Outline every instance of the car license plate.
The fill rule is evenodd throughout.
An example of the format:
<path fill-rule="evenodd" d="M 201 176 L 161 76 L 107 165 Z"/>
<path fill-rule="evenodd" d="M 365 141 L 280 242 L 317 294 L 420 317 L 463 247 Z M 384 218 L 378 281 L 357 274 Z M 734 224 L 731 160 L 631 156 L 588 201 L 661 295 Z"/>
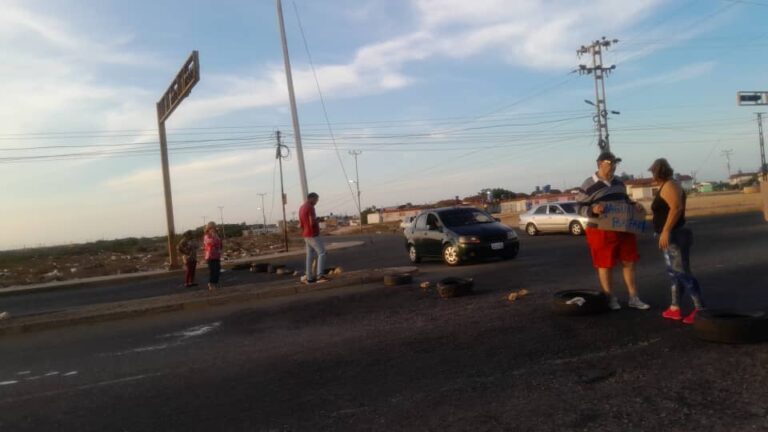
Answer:
<path fill-rule="evenodd" d="M 502 242 L 499 242 L 495 243 L 491 243 L 491 249 L 494 250 L 499 250 L 504 248 L 504 243 Z"/>

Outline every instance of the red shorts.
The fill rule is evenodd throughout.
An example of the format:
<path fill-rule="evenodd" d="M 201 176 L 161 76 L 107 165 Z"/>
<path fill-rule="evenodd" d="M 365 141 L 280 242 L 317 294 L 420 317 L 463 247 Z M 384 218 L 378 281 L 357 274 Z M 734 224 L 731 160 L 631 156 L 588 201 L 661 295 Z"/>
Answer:
<path fill-rule="evenodd" d="M 596 228 L 592 228 L 586 227 L 586 236 L 591 252 L 594 268 L 612 268 L 619 260 L 623 262 L 635 262 L 639 260 L 639 255 L 637 247 L 637 239 L 635 234 L 625 232 L 601 230 Z"/>

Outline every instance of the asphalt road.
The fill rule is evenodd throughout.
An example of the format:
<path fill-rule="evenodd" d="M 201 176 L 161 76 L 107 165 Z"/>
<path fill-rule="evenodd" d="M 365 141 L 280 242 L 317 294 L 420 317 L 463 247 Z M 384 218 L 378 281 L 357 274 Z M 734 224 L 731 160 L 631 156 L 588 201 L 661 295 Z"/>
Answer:
<path fill-rule="evenodd" d="M 519 259 L 447 268 L 438 263 L 423 263 L 421 280 L 431 280 L 448 274 L 475 276 L 477 295 L 445 301 L 415 285 L 399 287 L 359 286 L 258 303 L 162 315 L 6 337 L 0 343 L 0 431 L 210 430 L 238 431 L 271 430 L 438 430 L 605 431 L 622 430 L 723 431 L 768 429 L 767 345 L 721 345 L 696 341 L 688 327 L 658 317 L 667 300 L 668 285 L 652 238 L 642 239 L 639 278 L 642 296 L 655 307 L 650 311 L 623 310 L 599 316 L 568 318 L 549 313 L 550 295 L 558 289 L 597 286 L 583 238 L 551 235 L 523 239 Z M 768 226 L 757 213 L 691 221 L 697 238 L 692 261 L 709 305 L 756 307 L 768 304 L 765 246 L 768 242 Z M 516 288 L 528 288 L 532 294 L 512 304 L 505 301 L 506 293 Z M 375 254 L 375 260 L 398 259 L 398 251 L 385 249 Z"/>
<path fill-rule="evenodd" d="M 8 295 L 0 297 L 0 311 L 6 311 L 13 316 L 27 316 L 56 311 L 79 306 L 162 296 L 186 292 L 191 289 L 183 287 L 183 275 L 173 275 L 165 277 L 94 284 L 83 287 Z M 396 266 L 409 265 L 407 255 L 402 252 L 402 237 L 390 234 L 378 235 L 374 234 L 365 236 L 333 236 L 325 238 L 327 242 L 365 241 L 367 245 L 329 251 L 327 267 L 342 265 L 344 270 L 355 270 L 369 268 L 373 266 Z M 220 282 L 224 290 L 228 286 L 249 283 L 262 283 L 279 280 L 285 280 L 285 276 L 272 274 L 225 270 L 222 274 Z M 304 255 L 271 259 L 272 264 L 281 264 L 304 271 Z M 208 268 L 197 269 L 196 281 L 200 284 L 191 290 L 205 290 L 208 278 Z M 260 262 L 264 260 L 253 260 Z"/>

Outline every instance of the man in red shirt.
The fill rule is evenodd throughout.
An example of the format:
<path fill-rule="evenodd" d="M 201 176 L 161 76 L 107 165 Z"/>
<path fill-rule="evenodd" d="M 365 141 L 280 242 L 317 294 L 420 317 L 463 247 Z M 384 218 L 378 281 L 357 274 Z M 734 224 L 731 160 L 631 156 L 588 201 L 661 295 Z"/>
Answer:
<path fill-rule="evenodd" d="M 306 202 L 301 207 L 299 211 L 299 219 L 303 237 L 306 244 L 306 270 L 304 283 L 320 283 L 328 281 L 328 278 L 322 275 L 326 255 L 326 251 L 323 243 L 319 236 L 320 232 L 319 224 L 315 212 L 315 206 L 319 199 L 319 195 L 313 192 L 308 194 Z M 317 263 L 316 272 L 313 270 L 312 261 L 317 256 Z"/>

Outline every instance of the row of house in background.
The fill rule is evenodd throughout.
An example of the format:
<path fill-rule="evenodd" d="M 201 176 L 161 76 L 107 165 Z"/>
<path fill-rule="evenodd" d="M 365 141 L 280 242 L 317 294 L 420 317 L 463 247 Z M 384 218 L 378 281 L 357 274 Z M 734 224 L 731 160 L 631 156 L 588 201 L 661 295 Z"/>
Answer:
<path fill-rule="evenodd" d="M 375 213 L 367 214 L 367 223 L 372 224 L 394 222 L 399 222 L 415 216 L 420 212 L 426 209 L 460 205 L 482 208 L 491 213 L 522 213 L 534 206 L 547 203 L 575 201 L 578 193 L 576 188 L 550 193 L 538 188 L 532 195 L 518 194 L 516 198 L 490 201 L 483 195 L 478 195 L 461 199 L 446 200 L 430 205 L 405 205 L 380 209 Z M 633 200 L 644 201 L 652 200 L 658 192 L 659 186 L 650 178 L 633 178 L 624 181 L 629 195 Z M 713 184 L 708 182 L 694 183 L 693 176 L 679 174 L 674 177 L 680 184 L 684 191 L 689 194 L 693 192 L 706 193 L 713 191 Z M 734 186 L 742 187 L 752 183 L 759 173 L 741 173 L 730 176 L 729 183 Z"/>

